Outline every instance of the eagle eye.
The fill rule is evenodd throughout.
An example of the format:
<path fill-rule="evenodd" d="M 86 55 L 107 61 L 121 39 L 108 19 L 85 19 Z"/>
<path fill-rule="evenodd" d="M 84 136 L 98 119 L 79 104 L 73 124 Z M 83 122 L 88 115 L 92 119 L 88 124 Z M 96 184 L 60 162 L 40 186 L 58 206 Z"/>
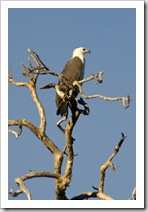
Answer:
<path fill-rule="evenodd" d="M 87 49 L 83 48 L 83 52 L 84 51 Z"/>

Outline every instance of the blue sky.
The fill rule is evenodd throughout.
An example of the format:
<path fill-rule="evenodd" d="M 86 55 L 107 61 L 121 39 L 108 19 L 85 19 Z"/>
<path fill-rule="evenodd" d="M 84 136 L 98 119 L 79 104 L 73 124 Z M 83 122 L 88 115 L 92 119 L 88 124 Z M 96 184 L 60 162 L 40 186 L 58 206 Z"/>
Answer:
<path fill-rule="evenodd" d="M 108 169 L 106 174 L 105 189 L 105 193 L 116 199 L 128 199 L 132 191 L 136 184 L 136 9 L 125 9 L 9 9 L 9 38 L 8 42 L 9 46 L 8 65 L 13 74 L 13 78 L 17 81 L 27 80 L 23 77 L 20 63 L 24 63 L 27 67 L 28 48 L 36 50 L 47 67 L 56 72 L 60 73 L 66 62 L 70 59 L 73 49 L 80 46 L 83 46 L 91 50 L 91 54 L 86 55 L 85 78 L 100 71 L 104 71 L 103 80 L 103 84 L 95 85 L 93 81 L 86 83 L 83 87 L 86 94 L 94 94 L 99 93 L 103 95 L 113 97 L 130 95 L 132 99 L 131 105 L 128 109 L 124 109 L 121 102 L 111 102 L 98 99 L 86 100 L 90 108 L 90 115 L 80 117 L 74 130 L 73 135 L 76 140 L 74 144 L 74 153 L 79 155 L 74 160 L 74 164 L 72 181 L 66 195 L 70 198 L 80 193 L 87 191 L 93 191 L 92 186 L 98 187 L 99 181 L 99 168 L 108 158 L 121 138 L 122 131 L 127 137 L 123 145 L 118 154 L 113 161 L 118 170 L 115 173 Z M 14 182 L 15 178 L 29 172 L 29 170 L 44 171 L 53 171 L 53 157 L 38 139 L 27 129 L 23 128 L 23 134 L 16 140 L 14 136 L 9 133 L 9 158 L 8 169 L 9 173 L 8 188 L 16 189 Z M 37 89 L 40 100 L 45 110 L 47 118 L 47 125 L 46 134 L 55 142 L 58 147 L 63 149 L 65 142 L 64 137 L 56 126 L 56 123 L 60 117 L 56 116 L 55 95 L 55 90 L 39 90 L 40 87 L 51 82 L 57 82 L 57 78 L 52 76 L 47 75 L 38 77 Z M 21 119 L 25 118 L 37 125 L 39 124 L 39 118 L 37 110 L 31 98 L 27 88 L 19 88 L 9 84 L 9 91 L 8 95 L 9 99 L 9 119 Z M 33 199 L 37 200 L 55 199 L 53 179 L 34 179 L 29 180 L 25 182 L 32 195 Z M 27 199 L 24 194 L 14 198 L 17 199 Z M 9 195 L 9 199 L 14 199 Z"/>

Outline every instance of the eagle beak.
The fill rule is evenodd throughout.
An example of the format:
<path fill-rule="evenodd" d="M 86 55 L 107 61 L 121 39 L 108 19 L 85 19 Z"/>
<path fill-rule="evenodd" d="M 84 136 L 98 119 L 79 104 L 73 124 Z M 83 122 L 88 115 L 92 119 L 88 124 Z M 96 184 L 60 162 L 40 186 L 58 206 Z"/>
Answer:
<path fill-rule="evenodd" d="M 92 52 L 88 49 L 87 48 L 86 53 L 90 53 Z"/>

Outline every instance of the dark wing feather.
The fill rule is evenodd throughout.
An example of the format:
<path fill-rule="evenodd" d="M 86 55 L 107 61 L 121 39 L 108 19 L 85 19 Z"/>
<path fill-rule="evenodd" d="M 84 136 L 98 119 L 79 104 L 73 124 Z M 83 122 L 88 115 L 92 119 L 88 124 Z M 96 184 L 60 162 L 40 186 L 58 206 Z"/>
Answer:
<path fill-rule="evenodd" d="M 81 80 L 83 77 L 83 67 L 84 65 L 79 57 L 75 57 L 68 61 L 63 70 L 61 73 L 61 76 L 58 83 L 59 87 L 60 90 L 64 92 L 68 92 L 71 87 L 72 87 L 72 83 L 76 80 Z M 63 116 L 63 115 L 68 114 L 68 106 L 69 102 L 67 101 L 63 101 L 57 93 L 56 96 L 56 104 L 58 109 L 57 110 L 57 115 L 59 115 L 59 114 Z M 79 93 L 75 93 L 76 96 Z"/>

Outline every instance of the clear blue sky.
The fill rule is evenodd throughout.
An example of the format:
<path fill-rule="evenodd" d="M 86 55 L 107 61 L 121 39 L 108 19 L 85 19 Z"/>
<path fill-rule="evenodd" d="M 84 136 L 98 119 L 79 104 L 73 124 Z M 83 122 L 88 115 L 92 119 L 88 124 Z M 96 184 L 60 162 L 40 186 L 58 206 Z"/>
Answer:
<path fill-rule="evenodd" d="M 81 115 L 74 130 L 73 135 L 76 140 L 74 144 L 74 153 L 79 155 L 74 160 L 73 175 L 72 180 L 66 194 L 70 198 L 80 193 L 87 191 L 93 191 L 92 186 L 98 187 L 99 181 L 99 168 L 108 158 L 121 138 L 122 131 L 127 137 L 123 145 L 118 154 L 113 161 L 118 170 L 115 172 L 108 168 L 106 175 L 105 188 L 105 193 L 116 199 L 128 199 L 132 191 L 136 184 L 136 109 L 136 30 L 136 9 L 9 9 L 9 66 L 13 74 L 13 78 L 17 81 L 27 80 L 22 75 L 21 63 L 28 65 L 27 59 L 28 55 L 27 49 L 29 48 L 37 51 L 40 57 L 49 68 L 56 72 L 60 73 L 66 62 L 70 59 L 73 49 L 80 46 L 83 46 L 91 50 L 91 54 L 86 55 L 85 78 L 100 71 L 104 71 L 103 80 L 103 84 L 97 85 L 92 81 L 84 85 L 85 94 L 94 94 L 99 93 L 103 95 L 113 97 L 130 95 L 132 99 L 130 108 L 124 109 L 121 102 L 111 102 L 98 99 L 86 100 L 90 108 L 90 116 L 85 116 Z M 16 140 L 14 136 L 9 133 L 9 188 L 16 189 L 14 179 L 27 173 L 31 170 L 42 171 L 53 171 L 53 157 L 40 141 L 27 129 L 23 127 L 23 134 Z M 65 143 L 65 139 L 60 130 L 55 126 L 60 117 L 56 116 L 55 95 L 55 90 L 39 90 L 40 87 L 51 82 L 57 82 L 57 78 L 52 76 L 47 75 L 38 77 L 37 89 L 40 100 L 45 109 L 47 120 L 47 125 L 46 134 L 55 142 L 58 147 L 63 149 Z M 37 125 L 39 124 L 39 118 L 37 110 L 31 98 L 27 88 L 19 88 L 9 84 L 9 119 L 27 119 Z M 53 179 L 40 178 L 36 179 L 35 178 L 25 182 L 31 193 L 34 200 L 38 200 L 55 199 L 54 190 L 54 183 Z M 15 198 L 9 197 L 9 199 L 26 199 L 26 195 L 22 194 Z"/>

